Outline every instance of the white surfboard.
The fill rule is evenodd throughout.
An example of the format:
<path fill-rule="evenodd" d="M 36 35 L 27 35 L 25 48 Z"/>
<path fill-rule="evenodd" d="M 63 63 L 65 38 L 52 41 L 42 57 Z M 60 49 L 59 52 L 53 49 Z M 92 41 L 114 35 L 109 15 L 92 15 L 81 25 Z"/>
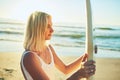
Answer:
<path fill-rule="evenodd" d="M 86 32 L 86 53 L 88 53 L 88 60 L 93 60 L 93 34 L 92 21 L 92 14 L 91 7 L 90 0 L 86 0 L 86 11 L 87 19 Z M 93 80 L 93 76 L 92 76 L 88 79 L 86 80 Z"/>

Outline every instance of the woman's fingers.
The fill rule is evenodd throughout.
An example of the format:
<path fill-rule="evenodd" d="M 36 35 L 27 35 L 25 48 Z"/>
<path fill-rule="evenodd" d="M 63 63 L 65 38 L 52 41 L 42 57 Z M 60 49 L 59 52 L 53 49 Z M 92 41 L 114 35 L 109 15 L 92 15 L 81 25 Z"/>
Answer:
<path fill-rule="evenodd" d="M 88 69 L 86 70 L 85 71 L 85 76 L 86 78 L 91 76 L 95 74 L 95 69 Z"/>
<path fill-rule="evenodd" d="M 95 62 L 96 61 L 90 60 L 85 62 L 84 62 L 81 68 L 78 72 L 78 74 L 84 78 L 87 78 L 95 74 L 96 69 Z"/>
<path fill-rule="evenodd" d="M 85 66 L 86 69 L 95 69 L 96 66 L 93 64 L 94 65 Z"/>
<path fill-rule="evenodd" d="M 83 62 L 87 61 L 88 57 L 88 54 L 86 52 L 85 55 L 83 57 L 82 63 Z"/>
<path fill-rule="evenodd" d="M 84 66 L 85 76 L 88 77 L 89 77 L 95 74 L 96 69 L 95 62 L 96 61 L 91 60 L 86 62 L 85 61 Z"/>
<path fill-rule="evenodd" d="M 86 62 L 85 61 L 84 66 L 87 66 L 95 64 L 95 61 L 91 60 L 90 60 Z"/>

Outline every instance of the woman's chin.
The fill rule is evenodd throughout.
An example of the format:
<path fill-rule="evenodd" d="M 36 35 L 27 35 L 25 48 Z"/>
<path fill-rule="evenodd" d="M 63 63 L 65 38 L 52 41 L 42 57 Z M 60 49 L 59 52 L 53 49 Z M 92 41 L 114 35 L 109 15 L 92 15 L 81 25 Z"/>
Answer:
<path fill-rule="evenodd" d="M 50 36 L 46 38 L 46 40 L 50 40 L 51 38 L 51 36 Z"/>

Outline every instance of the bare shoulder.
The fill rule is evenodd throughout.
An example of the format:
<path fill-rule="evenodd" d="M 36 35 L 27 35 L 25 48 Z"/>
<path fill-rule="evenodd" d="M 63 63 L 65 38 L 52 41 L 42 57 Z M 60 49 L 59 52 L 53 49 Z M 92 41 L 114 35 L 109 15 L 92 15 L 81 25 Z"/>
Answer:
<path fill-rule="evenodd" d="M 57 56 L 55 51 L 53 47 L 51 46 L 53 45 L 49 45 L 49 47 L 52 53 L 54 58 Z"/>
<path fill-rule="evenodd" d="M 54 53 L 55 53 L 54 49 L 52 45 L 49 45 L 49 47 L 53 54 Z"/>
<path fill-rule="evenodd" d="M 30 60 L 31 59 L 35 59 L 37 54 L 36 54 L 32 52 L 27 52 L 24 56 L 24 60 L 29 59 Z"/>
<path fill-rule="evenodd" d="M 29 52 L 25 54 L 24 57 L 23 61 L 24 65 L 33 64 L 38 63 L 36 62 L 40 62 L 36 53 L 30 52 Z"/>
<path fill-rule="evenodd" d="M 32 77 L 34 80 L 49 80 L 48 76 L 46 74 L 42 68 L 41 66 L 43 65 L 41 63 L 39 57 L 37 54 L 38 53 L 31 52 L 29 52 L 25 54 L 24 57 L 23 62 L 24 66 L 29 73 Z"/>
<path fill-rule="evenodd" d="M 53 48 L 51 44 L 49 44 L 50 49 Z"/>
<path fill-rule="evenodd" d="M 58 57 L 53 47 L 51 46 L 53 45 L 49 45 L 50 48 L 52 52 L 54 59 L 54 61 L 58 60 Z"/>

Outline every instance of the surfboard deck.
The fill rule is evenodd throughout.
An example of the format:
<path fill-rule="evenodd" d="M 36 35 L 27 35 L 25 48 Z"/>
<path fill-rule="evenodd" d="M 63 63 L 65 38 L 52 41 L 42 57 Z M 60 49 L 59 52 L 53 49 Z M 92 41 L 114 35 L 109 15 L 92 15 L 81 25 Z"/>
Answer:
<path fill-rule="evenodd" d="M 92 21 L 92 14 L 91 7 L 90 0 L 86 0 L 86 13 L 87 19 L 86 32 L 86 53 L 88 53 L 88 60 L 93 60 L 93 34 Z M 93 80 L 93 76 L 89 77 L 91 78 L 85 79 L 88 80 Z"/>

